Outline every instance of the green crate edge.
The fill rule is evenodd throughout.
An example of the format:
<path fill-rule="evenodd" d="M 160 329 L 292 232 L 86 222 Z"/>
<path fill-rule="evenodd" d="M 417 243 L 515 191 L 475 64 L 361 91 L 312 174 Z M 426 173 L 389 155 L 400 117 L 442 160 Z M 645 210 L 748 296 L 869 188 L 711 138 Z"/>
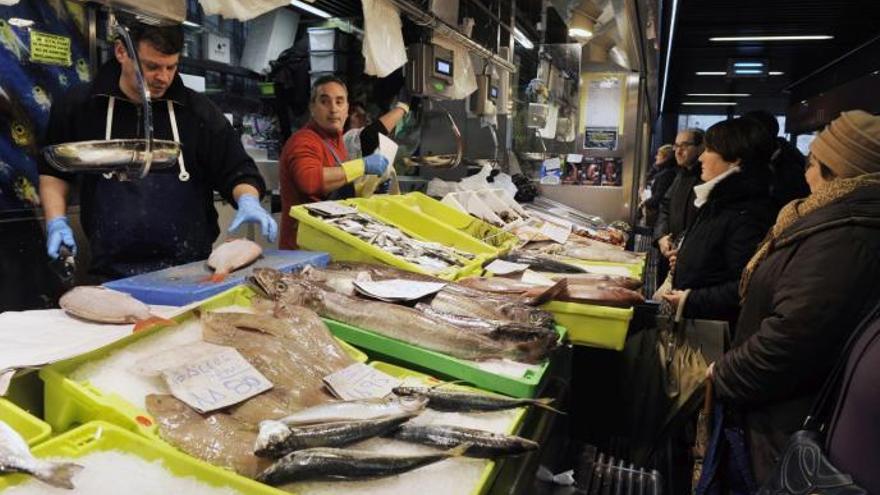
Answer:
<path fill-rule="evenodd" d="M 53 438 L 36 446 L 32 451 L 36 457 L 62 457 L 74 459 L 93 452 L 112 450 L 119 450 L 152 461 L 161 458 L 166 469 L 179 476 L 192 476 L 207 484 L 216 487 L 230 487 L 245 495 L 292 495 L 286 492 L 255 481 L 220 467 L 215 466 L 190 456 L 166 444 L 154 441 L 111 423 L 100 421 L 92 421 Z M 26 475 L 16 474 L 0 478 L 0 491 L 19 484 L 28 479 Z M 86 444 L 83 449 L 81 444 L 90 438 L 94 439 L 91 444 Z M 100 435 L 96 438 L 100 428 Z"/>
<path fill-rule="evenodd" d="M 87 382 L 76 382 L 66 377 L 70 372 L 87 361 L 100 358 L 117 349 L 158 331 L 166 327 L 157 327 L 146 331 L 130 335 L 123 339 L 112 344 L 83 355 L 67 360 L 58 362 L 42 369 L 40 375 L 44 382 L 44 418 L 56 432 L 64 432 L 75 426 L 95 420 L 103 420 L 151 438 L 158 440 L 157 427 L 152 417 L 145 411 L 137 408 L 116 394 L 104 394 Z M 246 286 L 240 285 L 200 302 L 196 307 L 203 310 L 210 310 L 233 305 L 248 305 L 255 292 Z M 367 362 L 367 355 L 338 338 L 345 349 L 357 362 Z M 189 318 L 193 315 L 191 310 L 175 318 L 178 323 Z M 141 424 L 136 418 L 146 418 L 150 424 Z"/>
<path fill-rule="evenodd" d="M 20 434 L 27 444 L 31 447 L 40 443 L 49 438 L 52 433 L 52 429 L 50 425 L 8 400 L 0 397 L 0 420 L 6 423 L 14 430 Z"/>
<path fill-rule="evenodd" d="M 440 353 L 422 348 L 366 330 L 333 320 L 324 318 L 325 321 L 333 334 L 341 339 L 361 348 L 442 374 L 463 380 L 485 390 L 523 398 L 530 398 L 534 396 L 549 365 L 549 360 L 543 364 L 539 372 L 533 373 L 531 377 L 517 378 L 494 374 L 474 367 L 465 361 Z M 563 326 L 556 326 L 560 336 L 563 341 L 568 331 Z"/>

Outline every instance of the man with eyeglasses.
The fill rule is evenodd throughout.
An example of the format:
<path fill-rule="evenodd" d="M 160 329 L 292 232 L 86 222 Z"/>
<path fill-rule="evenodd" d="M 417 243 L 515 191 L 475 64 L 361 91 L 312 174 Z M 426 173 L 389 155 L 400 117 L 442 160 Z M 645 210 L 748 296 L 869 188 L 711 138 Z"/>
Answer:
<path fill-rule="evenodd" d="M 676 247 L 684 232 L 693 222 L 698 211 L 694 203 L 694 186 L 700 184 L 701 166 L 698 158 L 703 151 L 703 141 L 704 131 L 693 128 L 680 131 L 677 135 L 673 147 L 678 168 L 677 175 L 660 204 L 659 213 L 654 232 L 654 238 L 663 257 L 658 266 L 658 281 L 662 283 L 668 271 L 668 259 L 676 253 Z"/>

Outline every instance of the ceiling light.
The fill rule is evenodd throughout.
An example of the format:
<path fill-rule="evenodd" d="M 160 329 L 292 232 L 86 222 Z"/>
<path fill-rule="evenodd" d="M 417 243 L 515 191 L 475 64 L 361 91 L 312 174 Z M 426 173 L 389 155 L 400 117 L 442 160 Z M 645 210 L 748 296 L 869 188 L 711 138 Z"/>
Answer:
<path fill-rule="evenodd" d="M 581 40 L 592 38 L 595 27 L 595 22 L 583 13 L 577 10 L 574 10 L 571 15 L 568 25 L 569 28 L 568 33 L 570 37 Z"/>
<path fill-rule="evenodd" d="M 586 39 L 592 37 L 593 33 L 587 30 L 579 28 L 571 28 L 568 32 L 569 36 L 579 39 Z"/>
<path fill-rule="evenodd" d="M 784 75 L 784 72 L 780 71 L 771 71 L 767 73 L 772 76 L 777 76 Z"/>
<path fill-rule="evenodd" d="M 726 72 L 720 71 L 698 71 L 695 75 L 702 76 L 721 76 L 726 75 Z"/>
<path fill-rule="evenodd" d="M 694 97 L 750 97 L 752 94 L 744 93 L 688 93 L 687 96 Z"/>
<path fill-rule="evenodd" d="M 666 62 L 664 68 L 664 74 L 660 105 L 660 112 L 662 115 L 665 105 L 665 97 L 667 88 L 669 67 L 675 30 L 678 4 L 678 0 L 673 0 L 672 7 L 667 48 L 666 53 Z"/>
<path fill-rule="evenodd" d="M 193 22 L 186 20 L 181 23 L 185 26 L 195 28 L 201 28 L 201 25 Z"/>
<path fill-rule="evenodd" d="M 733 65 L 736 67 L 757 67 L 759 68 L 764 66 L 764 62 L 735 62 Z"/>
<path fill-rule="evenodd" d="M 294 7 L 309 13 L 325 18 L 329 18 L 334 17 L 327 12 L 302 1 L 298 0 L 291 0 L 290 5 Z"/>
<path fill-rule="evenodd" d="M 734 106 L 738 104 L 735 102 L 683 102 L 680 104 L 687 106 Z"/>
<path fill-rule="evenodd" d="M 32 26 L 34 23 L 34 21 L 15 17 L 8 19 L 8 23 L 13 26 L 24 28 Z"/>
<path fill-rule="evenodd" d="M 523 32 L 519 30 L 516 26 L 514 29 L 514 38 L 516 42 L 517 42 L 526 49 L 530 50 L 534 48 L 534 44 Z"/>
<path fill-rule="evenodd" d="M 745 36 L 723 37 L 713 37 L 709 38 L 710 41 L 719 42 L 725 42 L 768 41 L 794 41 L 817 40 L 826 40 L 835 38 L 829 35 L 800 35 L 798 36 Z"/>
<path fill-rule="evenodd" d="M 736 69 L 734 74 L 747 75 L 760 75 L 764 73 L 764 71 L 760 69 Z"/>

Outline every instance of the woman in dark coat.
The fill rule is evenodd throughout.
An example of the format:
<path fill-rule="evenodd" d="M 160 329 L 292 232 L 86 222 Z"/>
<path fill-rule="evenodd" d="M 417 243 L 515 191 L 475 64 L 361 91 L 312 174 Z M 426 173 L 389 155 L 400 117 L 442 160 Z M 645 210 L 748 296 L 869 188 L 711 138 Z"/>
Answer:
<path fill-rule="evenodd" d="M 827 377 L 850 333 L 880 298 L 880 155 L 880 118 L 861 111 L 844 112 L 814 139 L 805 175 L 812 191 L 809 197 L 788 203 L 780 212 L 777 221 L 744 272 L 741 286 L 744 298 L 732 350 L 709 368 L 717 399 L 742 413 L 754 474 L 758 483 L 763 483 L 778 461 L 789 435 L 800 427 L 819 389 Z"/>
<path fill-rule="evenodd" d="M 736 119 L 721 122 L 711 127 L 705 135 L 705 150 L 700 157 L 703 183 L 694 187 L 698 212 L 694 223 L 685 234 L 683 243 L 673 258 L 672 292 L 662 297 L 675 306 L 683 305 L 682 314 L 689 318 L 724 320 L 733 323 L 739 311 L 739 299 L 738 288 L 743 269 L 772 223 L 772 207 L 770 201 L 766 157 L 771 144 L 764 131 L 748 120 Z"/>

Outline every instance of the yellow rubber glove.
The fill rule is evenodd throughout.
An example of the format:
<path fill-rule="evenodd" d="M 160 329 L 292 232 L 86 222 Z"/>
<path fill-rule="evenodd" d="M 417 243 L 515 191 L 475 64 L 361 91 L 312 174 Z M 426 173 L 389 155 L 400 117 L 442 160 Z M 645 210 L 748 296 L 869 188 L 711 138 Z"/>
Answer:
<path fill-rule="evenodd" d="M 342 163 L 341 167 L 342 167 L 346 178 L 346 182 L 350 183 L 365 174 L 365 164 L 363 159 L 355 159 Z"/>

